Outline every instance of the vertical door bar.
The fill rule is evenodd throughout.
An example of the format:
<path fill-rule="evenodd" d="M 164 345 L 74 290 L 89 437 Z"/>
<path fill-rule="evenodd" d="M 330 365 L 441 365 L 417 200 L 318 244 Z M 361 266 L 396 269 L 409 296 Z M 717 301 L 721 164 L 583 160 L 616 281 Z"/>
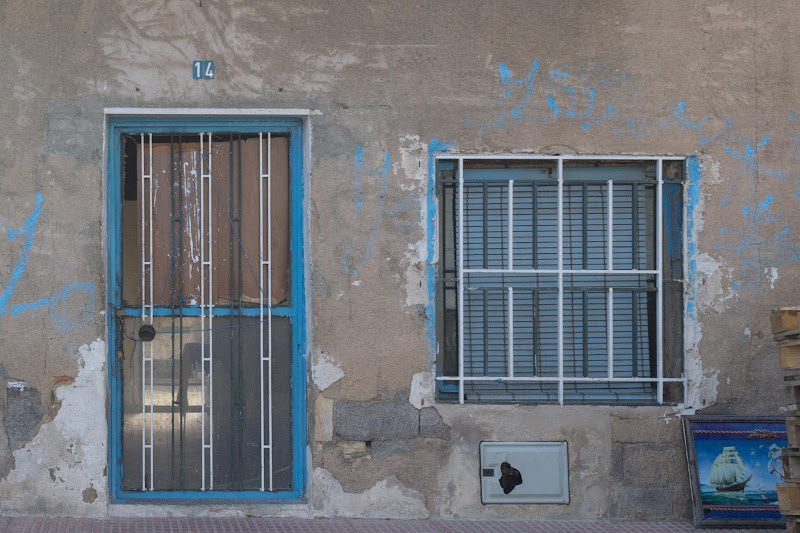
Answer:
<path fill-rule="evenodd" d="M 213 357 L 213 339 L 212 320 L 213 296 L 212 239 L 212 191 L 211 150 L 212 146 L 211 133 L 200 133 L 201 156 L 200 165 L 201 180 L 200 184 L 201 252 L 201 351 L 202 369 L 201 392 L 201 426 L 202 436 L 201 475 L 201 490 L 213 489 L 213 371 L 212 367 Z M 208 379 L 209 387 L 208 401 L 206 401 L 206 379 Z M 208 347 L 206 350 L 206 331 L 208 332 Z M 206 242 L 205 231 L 206 225 L 208 229 L 208 237 Z M 206 278 L 209 282 L 206 289 Z M 206 143 L 204 135 L 208 135 Z M 206 319 L 208 326 L 206 330 Z"/>
<path fill-rule="evenodd" d="M 175 153 L 174 138 L 171 134 L 169 148 L 169 174 L 170 180 L 169 184 L 170 214 L 169 230 L 170 238 L 170 266 L 178 265 L 176 269 L 169 274 L 167 278 L 170 286 L 170 306 L 171 310 L 170 317 L 171 323 L 170 332 L 170 366 L 171 370 L 170 383 L 170 393 L 169 410 L 171 427 L 170 432 L 170 449 L 169 453 L 170 463 L 170 489 L 175 489 L 175 388 L 175 360 L 176 332 L 180 330 L 175 325 L 175 308 L 178 292 L 176 287 L 182 274 L 180 263 L 181 254 L 180 246 L 176 246 L 175 224 L 178 220 L 176 206 L 176 194 L 180 194 L 180 188 L 183 184 L 175 185 Z M 180 234 L 181 227 L 177 230 Z"/>
<path fill-rule="evenodd" d="M 663 216 L 662 193 L 663 186 L 662 159 L 658 158 L 657 163 L 656 213 L 656 271 L 657 269 L 656 282 L 657 289 L 656 298 L 656 321 L 657 363 L 657 400 L 660 406 L 663 402 L 663 390 L 664 386 L 663 375 L 663 263 L 662 253 L 663 239 Z"/>
<path fill-rule="evenodd" d="M 557 334 L 558 338 L 558 396 L 559 404 L 563 405 L 564 399 L 563 338 L 563 290 L 564 286 L 563 277 L 563 158 L 559 156 L 557 166 L 557 238 L 558 242 L 557 251 L 558 285 L 558 302 L 557 306 L 558 322 Z"/>
<path fill-rule="evenodd" d="M 458 240 L 458 346 L 459 397 L 459 403 L 464 404 L 464 336 L 463 332 L 464 328 L 464 285 L 463 228 L 463 219 L 464 185 L 463 170 L 463 159 L 458 159 L 458 222 L 457 226 Z"/>
<path fill-rule="evenodd" d="M 268 285 L 267 290 L 268 314 L 267 318 L 268 330 L 268 408 L 269 454 L 269 490 L 273 492 L 273 428 L 272 405 L 272 303 L 271 299 L 272 289 L 271 248 L 272 237 L 271 230 L 271 133 L 268 133 L 267 138 L 267 274 Z"/>
<path fill-rule="evenodd" d="M 141 229 L 142 251 L 142 295 L 142 323 L 154 325 L 153 298 L 153 232 L 152 213 L 153 209 L 152 156 L 152 134 L 148 132 L 145 142 L 145 133 L 140 133 L 141 149 Z M 148 449 L 149 451 L 149 490 L 153 490 L 154 464 L 153 451 L 154 416 L 153 363 L 153 343 L 147 343 L 142 350 L 142 490 L 148 490 L 147 478 L 148 464 Z M 149 440 L 147 428 L 147 411 L 148 373 L 149 375 Z M 148 180 L 147 197 L 147 214 L 145 208 L 145 180 Z M 149 156 L 145 162 L 145 150 Z"/>
<path fill-rule="evenodd" d="M 264 404 L 265 400 L 264 379 L 264 321 L 263 317 L 264 313 L 264 245 L 263 182 L 265 178 L 263 166 L 264 155 L 263 152 L 263 133 L 259 133 L 259 324 L 260 384 L 260 435 L 261 445 L 260 452 L 261 474 L 261 483 L 260 490 L 265 491 L 265 458 L 264 454 L 266 446 L 265 439 L 265 425 Z"/>
<path fill-rule="evenodd" d="M 146 242 L 145 182 L 146 177 L 145 168 L 145 134 L 141 133 L 140 151 L 141 193 L 140 197 L 141 209 L 141 259 L 142 263 L 141 268 L 141 294 L 142 304 L 141 321 L 143 325 L 146 320 L 147 299 L 146 297 L 147 287 L 145 283 L 147 267 Z M 142 345 L 142 374 L 141 378 L 142 384 L 142 441 L 141 445 L 142 461 L 142 469 L 141 473 L 142 481 L 142 491 L 146 490 L 146 451 L 147 447 L 146 436 L 146 404 L 145 400 L 146 382 L 146 353 L 149 349 L 149 345 Z"/>
<path fill-rule="evenodd" d="M 241 422 L 236 411 L 240 389 L 234 381 L 237 374 L 235 370 L 237 359 L 241 362 L 241 353 L 236 350 L 234 344 L 236 335 L 235 328 L 230 327 L 225 331 L 228 338 L 228 351 L 229 355 L 226 375 L 229 386 L 228 414 L 230 422 L 226 437 L 230 448 L 228 463 L 231 472 L 229 487 L 233 488 L 241 478 L 241 471 L 237 459 L 240 446 L 236 446 L 236 439 Z M 227 207 L 224 200 L 220 201 L 228 217 L 227 227 L 228 231 L 228 258 L 227 265 L 229 284 L 229 296 L 228 309 L 230 314 L 229 325 L 234 326 L 236 299 L 234 295 L 236 291 L 236 279 L 234 274 L 236 266 L 236 261 L 234 257 L 235 241 L 234 236 L 238 235 L 236 227 L 237 213 L 235 209 L 235 197 L 236 185 L 235 180 L 236 164 L 234 144 L 234 133 L 229 133 L 227 137 L 228 171 L 227 182 L 228 188 Z"/>
<path fill-rule="evenodd" d="M 259 259 L 260 269 L 259 273 L 260 351 L 261 441 L 261 491 L 273 491 L 273 432 L 272 409 L 272 310 L 271 296 L 272 290 L 271 249 L 271 133 L 266 133 L 267 149 L 266 153 L 267 163 L 267 169 L 264 173 L 264 138 L 263 133 L 259 133 Z M 266 317 L 267 331 L 267 351 L 265 356 L 264 341 L 264 303 L 265 295 L 267 299 L 267 313 Z M 266 260 L 265 257 L 265 247 L 264 180 L 266 180 Z M 267 471 L 265 463 L 265 450 L 268 455 L 269 467 L 267 484 Z M 267 362 L 267 379 L 265 388 L 264 371 L 264 362 Z M 264 271 L 265 267 L 267 272 L 266 280 L 266 296 L 264 287 Z M 267 403 L 266 426 L 264 408 L 265 396 Z"/>
<path fill-rule="evenodd" d="M 214 462 L 213 439 L 214 432 L 213 411 L 213 327 L 214 302 L 213 279 L 213 222 L 212 199 L 213 174 L 212 147 L 212 133 L 208 131 L 208 172 L 206 177 L 208 184 L 207 210 L 208 222 L 208 240 L 207 244 L 208 252 L 208 301 L 207 305 L 208 319 L 208 343 L 209 347 L 207 360 L 209 385 L 209 420 L 208 441 L 205 445 L 208 449 L 209 490 L 213 490 L 214 476 Z"/>
<path fill-rule="evenodd" d="M 154 246 L 153 241 L 153 213 L 154 205 L 153 170 L 152 134 L 148 133 L 148 151 L 149 155 L 148 159 L 149 199 L 149 227 L 148 231 L 149 235 L 149 270 L 148 274 L 149 282 L 149 302 L 150 311 L 149 324 L 154 325 L 154 303 L 153 270 L 153 260 L 154 256 L 153 251 Z M 154 367 L 154 350 L 151 342 L 149 359 L 150 367 L 150 384 L 149 388 L 150 398 L 150 441 L 149 445 L 150 453 L 150 490 L 154 490 Z"/>
<path fill-rule="evenodd" d="M 200 193 L 200 266 L 201 275 L 200 298 L 200 307 L 201 359 L 201 490 L 206 490 L 206 426 L 205 422 L 206 412 L 205 389 L 206 363 L 205 334 L 205 307 L 206 303 L 205 280 L 206 259 L 205 254 L 205 205 L 204 201 L 205 197 L 205 145 L 204 133 L 200 133 L 200 181 L 199 185 Z"/>

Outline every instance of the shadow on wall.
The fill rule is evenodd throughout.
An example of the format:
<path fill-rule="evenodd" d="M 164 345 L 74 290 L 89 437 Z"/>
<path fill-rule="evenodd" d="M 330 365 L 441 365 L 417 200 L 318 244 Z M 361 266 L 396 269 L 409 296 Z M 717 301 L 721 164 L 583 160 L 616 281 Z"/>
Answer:
<path fill-rule="evenodd" d="M 4 412 L 3 422 L 0 426 L 0 478 L 4 478 L 14 466 L 12 452 L 22 447 L 34 437 L 42 420 L 44 411 L 40 392 L 28 383 L 9 376 L 4 366 L 0 363 L 0 412 Z"/>

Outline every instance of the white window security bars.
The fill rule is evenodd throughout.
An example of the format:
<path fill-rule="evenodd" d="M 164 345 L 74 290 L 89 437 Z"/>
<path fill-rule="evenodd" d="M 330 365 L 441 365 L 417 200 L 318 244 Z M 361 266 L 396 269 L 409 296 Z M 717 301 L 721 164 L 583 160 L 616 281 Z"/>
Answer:
<path fill-rule="evenodd" d="M 451 164 L 454 176 L 448 198 L 440 197 L 441 239 L 454 241 L 440 243 L 440 270 L 450 268 L 450 276 L 440 276 L 455 289 L 455 304 L 446 304 L 457 308 L 457 374 L 436 376 L 441 383 L 458 383 L 458 403 L 464 403 L 466 387 L 481 384 L 554 386 L 553 396 L 562 406 L 565 401 L 565 383 L 577 389 L 598 384 L 619 387 L 655 387 L 654 402 L 663 404 L 665 383 L 687 384 L 682 369 L 679 377 L 664 376 L 664 163 L 685 162 L 679 157 L 484 155 L 440 154 L 437 162 Z M 532 162 L 531 169 L 513 171 L 502 167 L 505 162 Z M 643 351 L 655 354 L 651 359 L 638 358 Z M 626 173 L 625 165 L 632 165 L 638 174 Z M 601 162 L 606 168 L 592 168 L 591 162 Z M 565 336 L 565 326 L 573 336 Z"/>
<path fill-rule="evenodd" d="M 199 303 L 201 380 L 200 411 L 201 438 L 199 443 L 201 459 L 201 491 L 214 490 L 215 441 L 214 418 L 214 328 L 213 324 L 215 315 L 214 262 L 214 195 L 220 196 L 212 172 L 212 132 L 199 134 L 199 204 L 197 208 L 200 226 L 200 299 Z M 258 182 L 259 207 L 258 214 L 259 226 L 258 301 L 260 340 L 259 345 L 261 425 L 260 434 L 260 491 L 273 491 L 273 445 L 272 298 L 272 224 L 270 171 L 272 163 L 272 133 L 258 133 L 259 149 Z M 153 133 L 140 133 L 139 137 L 140 147 L 140 177 L 141 295 L 141 324 L 155 327 L 154 272 L 154 225 L 155 193 L 153 183 Z M 154 428 L 156 424 L 154 412 L 154 348 L 152 343 L 145 342 L 142 349 L 141 376 L 141 491 L 153 491 L 157 474 L 154 458 L 158 451 L 154 445 Z"/>

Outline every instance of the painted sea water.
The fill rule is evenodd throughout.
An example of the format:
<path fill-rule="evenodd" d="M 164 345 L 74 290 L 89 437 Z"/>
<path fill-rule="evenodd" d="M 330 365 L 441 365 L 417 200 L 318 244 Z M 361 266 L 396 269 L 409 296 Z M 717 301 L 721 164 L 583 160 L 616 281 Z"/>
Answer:
<path fill-rule="evenodd" d="M 774 483 L 771 488 L 759 485 L 740 492 L 719 492 L 714 485 L 701 484 L 702 499 L 704 504 L 717 505 L 777 505 L 777 493 Z"/>

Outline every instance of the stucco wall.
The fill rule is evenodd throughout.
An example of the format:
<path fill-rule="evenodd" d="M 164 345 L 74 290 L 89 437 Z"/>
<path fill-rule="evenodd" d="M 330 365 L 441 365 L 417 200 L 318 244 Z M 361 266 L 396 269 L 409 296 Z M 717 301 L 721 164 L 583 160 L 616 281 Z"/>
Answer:
<path fill-rule="evenodd" d="M 103 109 L 109 107 L 313 108 L 308 199 L 309 409 L 309 506 L 258 507 L 247 512 L 371 516 L 688 518 L 690 510 L 679 415 L 687 412 L 776 415 L 786 400 L 768 327 L 769 308 L 797 304 L 798 210 L 800 200 L 799 43 L 789 38 L 800 19 L 796 2 L 764 1 L 529 1 L 409 3 L 383 2 L 257 2 L 252 0 L 8 1 L 0 5 L 0 95 L 0 363 L 0 417 L 0 512 L 88 515 L 139 511 L 106 504 L 106 376 Z M 687 402 L 679 407 L 485 406 L 433 405 L 431 373 L 433 357 L 429 189 L 434 152 L 501 152 L 698 155 L 689 175 L 690 244 L 687 330 Z M 480 502 L 476 448 L 481 440 L 563 440 L 569 441 L 572 502 L 569 506 L 483 506 Z M 377 413 L 405 412 L 410 434 L 368 445 L 344 428 L 348 410 L 368 400 Z M 192 81 L 192 59 L 215 59 L 216 80 Z"/>

